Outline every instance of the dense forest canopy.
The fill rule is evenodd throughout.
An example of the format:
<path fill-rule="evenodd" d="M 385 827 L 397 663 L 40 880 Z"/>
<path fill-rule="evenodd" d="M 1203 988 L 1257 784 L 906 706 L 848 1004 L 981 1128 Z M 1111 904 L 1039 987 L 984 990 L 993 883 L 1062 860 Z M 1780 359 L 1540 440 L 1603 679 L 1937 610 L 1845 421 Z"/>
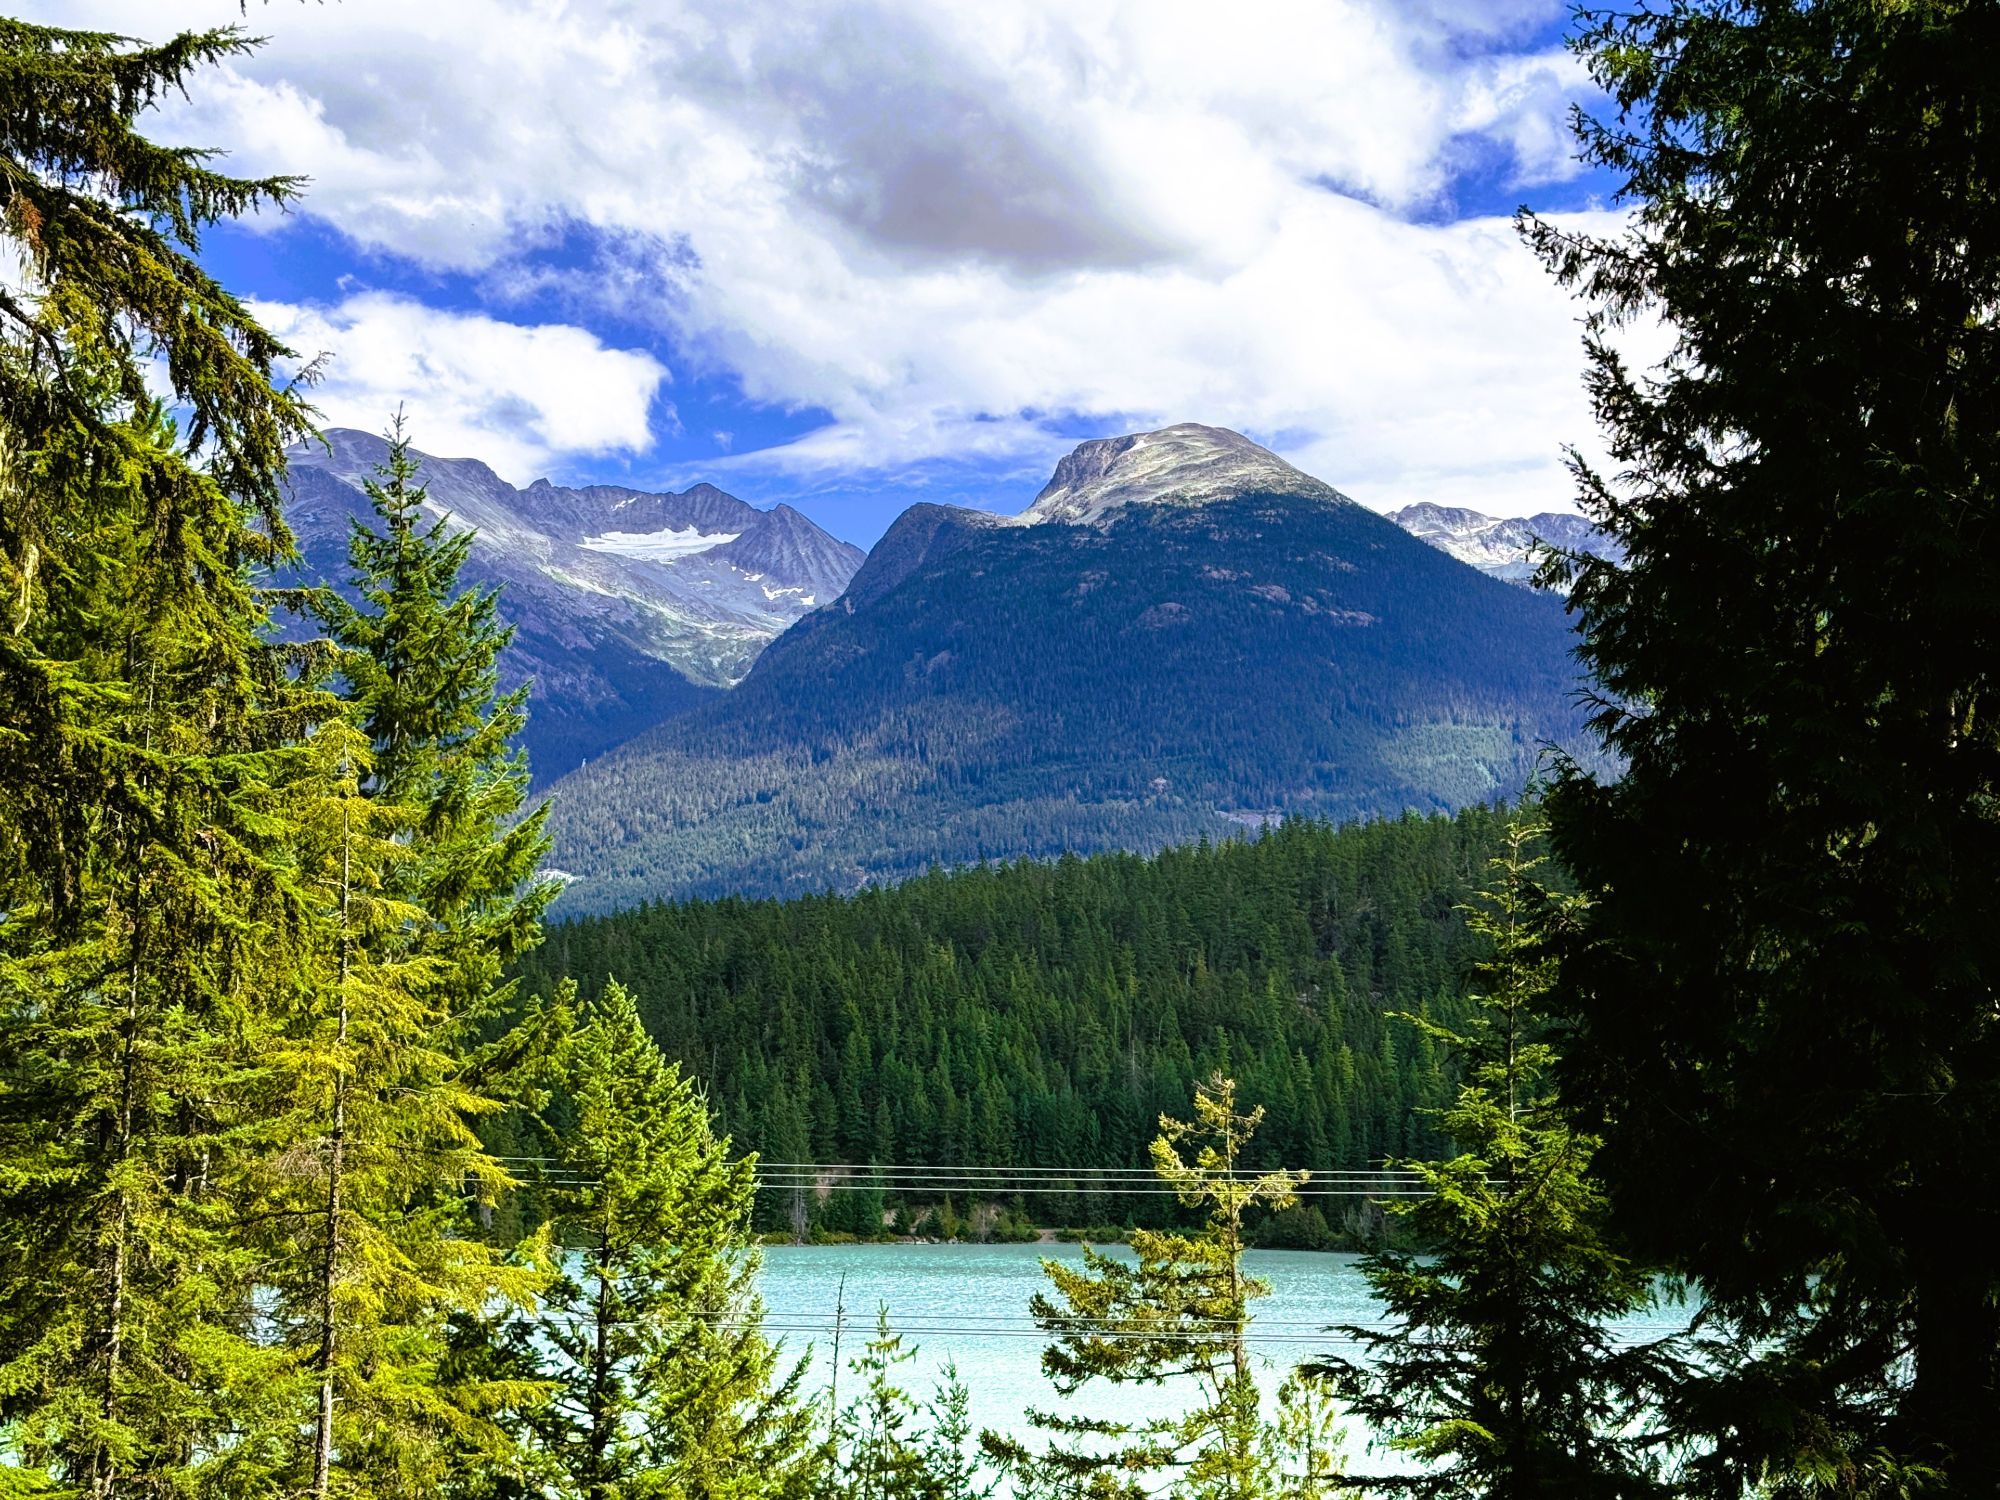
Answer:
<path fill-rule="evenodd" d="M 701 1080 L 736 1143 L 776 1161 L 1061 1167 L 1142 1167 L 1159 1115 L 1184 1107 L 1195 1080 L 1222 1069 L 1269 1115 L 1255 1146 L 1254 1165 L 1344 1169 L 1437 1147 L 1426 1111 L 1442 1102 L 1448 1065 L 1422 1033 L 1387 1019 L 1395 1010 L 1458 1019 L 1474 949 L 1461 907 L 1484 876 L 1504 819 L 1494 808 L 1346 825 L 1291 821 L 1259 837 L 1170 850 L 1150 859 L 1118 852 L 932 874 L 853 896 L 654 905 L 560 925 L 520 970 L 526 990 L 547 989 L 566 975 L 592 995 L 613 977 L 632 990 L 651 1034 Z M 1093 1198 L 1031 1205 L 1031 1211 L 1059 1223 L 1116 1220 L 1144 1205 Z"/>

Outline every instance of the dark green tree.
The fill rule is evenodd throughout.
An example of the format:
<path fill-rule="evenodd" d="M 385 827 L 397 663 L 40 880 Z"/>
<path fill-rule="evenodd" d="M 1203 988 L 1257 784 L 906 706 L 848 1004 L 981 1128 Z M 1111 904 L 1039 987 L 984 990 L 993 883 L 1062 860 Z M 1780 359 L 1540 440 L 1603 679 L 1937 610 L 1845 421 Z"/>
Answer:
<path fill-rule="evenodd" d="M 1538 878 L 1544 827 L 1532 811 L 1517 812 L 1470 919 L 1490 948 L 1474 979 L 1478 1012 L 1457 1030 L 1406 1017 L 1461 1058 L 1467 1076 L 1440 1119 L 1458 1154 L 1446 1160 L 1404 1162 L 1425 1194 L 1390 1205 L 1412 1228 L 1423 1253 L 1377 1252 L 1362 1265 L 1383 1312 L 1382 1322 L 1340 1330 L 1363 1351 L 1357 1357 L 1328 1359 L 1313 1369 L 1379 1444 L 1421 1461 L 1414 1473 L 1356 1476 L 1348 1482 L 1374 1492 L 1509 1500 L 1629 1500 L 1670 1493 L 1653 1452 L 1647 1411 L 1660 1400 L 1677 1363 L 1657 1344 L 1624 1344 L 1609 1326 L 1654 1304 L 1654 1280 L 1619 1251 L 1610 1235 L 1605 1198 L 1589 1172 L 1593 1142 L 1565 1119 L 1550 1083 L 1554 1055 L 1536 1011 L 1554 969 L 1544 938 L 1549 925 L 1576 916 L 1580 902 L 1549 891 Z"/>
<path fill-rule="evenodd" d="M 1557 855 L 1594 899 L 1563 959 L 1554 1002 L 1565 1022 L 1563 1095 L 1604 1138 L 1596 1164 L 1638 1249 L 1696 1277 L 1713 1325 L 1741 1339 L 1679 1404 L 1679 1418 L 1719 1443 L 1703 1483 L 1716 1494 L 1759 1480 L 1785 1492 L 2000 1494 L 2000 1025 L 2000 930 L 1990 908 L 2000 882 L 1999 531 L 1993 526 L 2000 447 L 2000 80 L 1986 63 L 2000 46 L 2000 13 L 1982 0 L 1658 0 L 1584 15 L 1575 44 L 1614 107 L 1578 124 L 1585 159 L 1615 178 L 1632 215 L 1612 238 L 1529 218 L 1525 232 L 1559 279 L 1591 303 L 1590 386 L 1613 466 L 1576 465 L 1584 506 L 1626 545 L 1626 569 L 1559 559 L 1604 698 L 1595 723 L 1626 769 L 1615 783 L 1572 773 L 1548 799 Z M 1657 319 L 1674 341 L 1661 368 L 1632 370 L 1612 346 L 1613 326 Z"/>
<path fill-rule="evenodd" d="M 367 791 L 372 801 L 404 809 L 406 857 L 396 862 L 389 887 L 420 913 L 404 937 L 409 952 L 430 962 L 449 993 L 451 1018 L 467 1024 L 483 1021 L 503 1007 L 512 988 L 501 983 L 503 967 L 540 940 L 540 915 L 559 887 L 535 877 L 547 846 L 545 805 L 522 817 L 529 772 L 514 740 L 526 722 L 527 688 L 498 694 L 498 661 L 513 633 L 497 616 L 498 593 L 463 586 L 459 580 L 474 534 L 426 514 L 427 496 L 400 411 L 390 424 L 387 457 L 364 487 L 374 510 L 373 522 L 355 522 L 350 543 L 350 599 L 332 588 L 316 591 L 311 606 L 338 649 L 338 670 L 372 749 Z"/>

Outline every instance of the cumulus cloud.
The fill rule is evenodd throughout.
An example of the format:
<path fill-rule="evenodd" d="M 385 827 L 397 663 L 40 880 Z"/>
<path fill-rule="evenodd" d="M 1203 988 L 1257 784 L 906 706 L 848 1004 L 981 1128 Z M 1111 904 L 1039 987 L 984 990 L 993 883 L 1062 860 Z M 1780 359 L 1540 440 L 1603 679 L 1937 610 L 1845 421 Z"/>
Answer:
<path fill-rule="evenodd" d="M 654 401 L 669 371 L 649 353 L 609 349 L 587 330 L 567 325 L 518 325 L 479 314 L 438 310 L 396 295 L 362 292 L 328 308 L 265 302 L 251 304 L 259 318 L 307 360 L 323 360 L 311 398 L 328 425 L 380 430 L 399 405 L 405 408 L 422 449 L 441 456 L 478 456 L 516 484 L 544 474 L 558 456 L 643 452 L 653 444 Z"/>
<path fill-rule="evenodd" d="M 1472 159 L 1522 187 L 1572 173 L 1561 113 L 1583 82 L 1565 53 L 1521 49 L 1519 39 L 1561 7 L 1547 0 L 1279 0 L 1225 16 L 1206 0 L 799 0 L 786 4 L 349 0 L 270 14 L 271 45 L 167 118 L 178 138 L 227 145 L 239 169 L 311 173 L 308 207 L 369 249 L 479 278 L 494 299 L 557 288 L 586 319 L 593 305 L 662 331 L 682 365 L 733 380 L 752 401 L 831 412 L 829 426 L 779 451 L 737 453 L 732 464 L 795 476 L 892 470 L 938 457 L 1038 455 L 1052 447 L 1051 423 L 1210 421 L 1279 439 L 1289 456 L 1378 505 L 1431 497 L 1517 510 L 1562 503 L 1559 444 L 1587 436 L 1572 312 L 1500 221 L 1451 221 L 1454 177 Z M 232 0 L 65 0 L 65 12 L 132 32 L 234 17 Z M 549 266 L 534 251 L 558 238 L 592 247 L 591 264 Z"/>

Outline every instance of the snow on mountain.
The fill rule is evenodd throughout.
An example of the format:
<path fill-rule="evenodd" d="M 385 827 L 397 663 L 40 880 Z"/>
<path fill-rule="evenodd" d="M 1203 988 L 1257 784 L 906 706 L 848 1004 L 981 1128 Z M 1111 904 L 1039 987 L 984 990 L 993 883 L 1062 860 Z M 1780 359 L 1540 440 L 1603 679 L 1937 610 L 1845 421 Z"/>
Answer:
<path fill-rule="evenodd" d="M 1579 514 L 1551 511 L 1528 517 L 1495 517 L 1469 509 L 1422 502 L 1388 513 L 1390 519 L 1421 540 L 1490 575 L 1529 587 L 1537 567 L 1530 554 L 1540 543 L 1620 562 L 1624 554 L 1616 539 Z"/>
<path fill-rule="evenodd" d="M 646 561 L 662 562 L 701 552 L 736 540 L 739 533 L 704 533 L 691 525 L 684 529 L 669 528 L 645 533 L 609 531 L 600 536 L 583 538 L 581 544 L 586 550 L 609 552 Z"/>
<path fill-rule="evenodd" d="M 474 532 L 467 579 L 501 589 L 500 611 L 517 630 L 506 679 L 536 682 L 528 740 L 538 776 L 551 776 L 743 678 L 768 643 L 817 605 L 838 596 L 865 556 L 860 549 L 830 536 L 788 505 L 762 510 L 705 483 L 676 495 L 606 485 L 571 488 L 540 480 L 519 490 L 478 460 L 421 456 L 431 515 Z M 336 428 L 326 433 L 326 446 L 302 446 L 291 454 L 292 501 L 287 511 L 310 573 L 332 581 L 344 576 L 349 524 L 370 514 L 361 487 L 387 452 L 381 437 Z"/>

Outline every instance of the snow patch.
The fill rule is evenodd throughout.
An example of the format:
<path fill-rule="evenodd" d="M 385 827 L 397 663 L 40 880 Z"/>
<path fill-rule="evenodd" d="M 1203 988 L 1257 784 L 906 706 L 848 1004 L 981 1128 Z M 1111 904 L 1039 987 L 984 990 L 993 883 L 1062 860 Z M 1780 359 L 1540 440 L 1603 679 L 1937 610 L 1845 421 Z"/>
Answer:
<path fill-rule="evenodd" d="M 695 554 L 736 540 L 740 533 L 705 534 L 693 527 L 683 529 L 667 529 L 645 533 L 610 531 L 598 537 L 586 537 L 581 545 L 588 550 L 607 552 L 639 560 L 661 562 Z"/>

